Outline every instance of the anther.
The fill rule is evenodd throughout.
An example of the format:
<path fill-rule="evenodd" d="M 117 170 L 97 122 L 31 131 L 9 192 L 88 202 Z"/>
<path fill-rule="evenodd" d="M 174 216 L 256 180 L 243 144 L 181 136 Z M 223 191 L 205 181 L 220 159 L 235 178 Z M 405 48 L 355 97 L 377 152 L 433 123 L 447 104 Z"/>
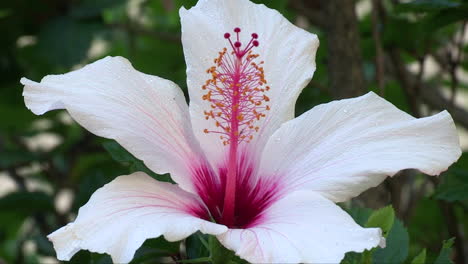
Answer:
<path fill-rule="evenodd" d="M 238 33 L 242 30 L 238 27 L 236 27 L 235 29 L 234 27 L 234 32 Z"/>
<path fill-rule="evenodd" d="M 228 39 L 230 37 L 230 33 L 225 33 L 224 36 L 225 39 Z"/>
<path fill-rule="evenodd" d="M 255 40 L 252 42 L 253 46 L 258 47 L 259 46 L 259 42 L 256 40 Z"/>
<path fill-rule="evenodd" d="M 241 42 L 238 41 L 234 43 L 234 46 L 238 48 L 241 46 Z"/>
<path fill-rule="evenodd" d="M 252 38 L 257 39 L 258 38 L 258 34 L 257 33 L 253 33 L 251 34 Z"/>

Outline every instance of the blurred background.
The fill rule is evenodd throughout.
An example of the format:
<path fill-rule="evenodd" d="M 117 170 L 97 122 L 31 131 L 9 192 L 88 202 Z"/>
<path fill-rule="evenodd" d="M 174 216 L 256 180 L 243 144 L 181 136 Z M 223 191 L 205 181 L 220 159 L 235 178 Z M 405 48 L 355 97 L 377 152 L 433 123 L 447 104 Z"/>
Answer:
<path fill-rule="evenodd" d="M 65 73 L 108 55 L 117 55 L 127 57 L 136 69 L 174 81 L 186 92 L 185 65 L 180 38 L 179 8 L 194 6 L 195 0 L 18 0 L 0 2 L 0 263 L 58 263 L 53 248 L 45 236 L 74 219 L 78 210 L 96 189 L 120 175 L 148 169 L 115 142 L 94 136 L 77 125 L 65 111 L 55 111 L 42 116 L 34 116 L 24 105 L 19 79 L 24 76 L 37 81 L 47 74 Z M 447 109 L 455 120 L 463 149 L 468 151 L 468 32 L 466 24 L 468 17 L 468 1 L 444 0 L 418 0 L 410 1 L 388 0 L 263 0 L 266 5 L 279 11 L 296 25 L 318 35 L 321 43 L 317 54 L 317 70 L 312 81 L 300 96 L 296 109 L 299 114 L 318 104 L 335 99 L 358 96 L 372 90 L 415 117 L 427 116 Z M 361 225 L 372 210 L 391 204 L 400 220 L 398 229 L 390 242 L 397 245 L 393 251 L 390 245 L 382 259 L 394 263 L 410 263 L 413 258 L 425 249 L 427 257 L 425 263 L 468 263 L 468 154 L 464 153 L 459 161 L 439 177 L 429 177 L 412 170 L 403 171 L 383 184 L 342 205 Z M 168 243 L 161 239 L 151 239 L 138 251 L 133 263 L 159 263 L 164 255 L 169 262 L 203 254 L 191 237 L 181 243 Z M 81 251 L 72 259 L 72 263 L 111 263 L 108 256 Z M 343 263 L 358 263 L 349 254 Z M 158 179 L 169 180 L 168 175 L 152 175 Z"/>

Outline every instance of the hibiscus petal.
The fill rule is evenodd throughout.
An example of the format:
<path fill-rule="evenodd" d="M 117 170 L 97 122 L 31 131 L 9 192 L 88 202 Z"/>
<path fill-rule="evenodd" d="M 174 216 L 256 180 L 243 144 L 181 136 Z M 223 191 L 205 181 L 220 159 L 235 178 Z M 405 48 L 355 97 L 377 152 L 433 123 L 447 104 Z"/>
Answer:
<path fill-rule="evenodd" d="M 317 106 L 299 117 L 284 124 L 269 139 L 262 158 L 261 169 L 264 177 L 279 178 L 287 188 L 299 188 L 313 190 L 336 202 L 341 202 L 358 195 L 365 190 L 381 183 L 387 175 L 392 176 L 401 170 L 410 168 L 417 169 L 429 175 L 437 175 L 444 171 L 461 156 L 461 152 L 458 138 L 454 123 L 450 115 L 445 111 L 430 117 L 416 119 L 402 111 L 372 92 L 360 97 L 336 101 Z"/>
<path fill-rule="evenodd" d="M 232 229 L 217 237 L 224 246 L 236 252 L 236 254 L 252 263 L 339 263 L 343 258 L 345 253 L 350 251 L 361 252 L 365 249 L 370 249 L 379 245 L 384 246 L 385 242 L 381 235 L 381 230 L 377 228 L 363 228 L 356 224 L 352 218 L 339 207 L 330 201 L 315 193 L 306 191 L 296 191 L 279 200 L 266 210 L 256 226 L 246 229 Z"/>
<path fill-rule="evenodd" d="M 66 109 L 77 122 L 96 135 L 117 140 L 124 147 L 135 156 L 143 161 L 151 170 L 161 174 L 170 172 L 174 180 L 186 190 L 193 191 L 192 179 L 185 175 L 192 175 L 189 171 L 191 166 L 203 156 L 198 152 L 199 146 L 193 134 L 187 105 L 183 94 L 176 84 L 158 77 L 144 74 L 135 70 L 127 60 L 121 57 L 108 57 L 86 66 L 82 69 L 61 75 L 48 75 L 39 83 L 23 78 L 20 82 L 25 85 L 24 94 L 26 106 L 38 115 L 54 109 Z"/>
<path fill-rule="evenodd" d="M 254 52 L 260 55 L 259 59 L 264 62 L 265 77 L 271 89 L 268 93 L 271 108 L 266 117 L 254 124 L 260 127 L 259 132 L 254 134 L 253 142 L 245 145 L 250 149 L 249 153 L 260 152 L 269 136 L 284 122 L 294 117 L 294 108 L 297 97 L 310 80 L 315 70 L 315 55 L 319 42 L 317 36 L 295 26 L 275 10 L 270 9 L 263 5 L 255 4 L 247 0 L 199 0 L 197 5 L 189 10 L 181 8 L 180 12 L 182 27 L 182 39 L 187 67 L 188 84 L 190 96 L 190 112 L 192 119 L 195 133 L 211 161 L 223 161 L 225 148 L 219 138 L 219 134 L 214 133 L 204 134 L 204 129 L 217 131 L 214 120 L 205 120 L 204 110 L 210 110 L 210 102 L 202 100 L 202 86 L 211 76 L 205 72 L 209 67 L 214 66 L 213 60 L 224 47 L 230 48 L 228 41 L 223 36 L 225 32 L 232 32 L 235 27 L 241 27 L 241 39 L 244 43 L 249 41 L 252 33 L 258 33 L 259 47 L 254 48 Z"/>
<path fill-rule="evenodd" d="M 69 260 L 77 252 L 82 249 L 100 253 L 106 253 L 110 255 L 115 263 L 127 263 L 132 259 L 135 252 L 143 243 L 146 239 L 158 237 L 162 234 L 167 241 L 175 241 L 183 239 L 199 230 L 204 233 L 216 235 L 225 232 L 227 227 L 203 220 L 195 216 L 197 212 L 205 209 L 198 197 L 184 191 L 175 185 L 167 183 L 159 182 L 144 173 L 139 172 L 126 176 L 121 176 L 98 190 L 93 194 L 87 204 L 80 208 L 78 215 L 75 221 L 61 228 L 48 236 L 54 245 L 59 260 Z"/>

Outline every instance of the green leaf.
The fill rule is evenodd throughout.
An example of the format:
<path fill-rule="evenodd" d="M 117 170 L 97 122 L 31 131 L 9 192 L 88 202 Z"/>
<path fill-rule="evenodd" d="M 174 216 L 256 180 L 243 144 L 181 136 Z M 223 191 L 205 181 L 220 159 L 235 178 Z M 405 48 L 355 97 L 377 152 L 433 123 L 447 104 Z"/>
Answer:
<path fill-rule="evenodd" d="M 129 162 L 133 162 L 137 159 L 131 154 L 117 143 L 118 142 L 112 141 L 107 141 L 109 142 L 105 142 L 102 144 L 103 146 L 111 156 L 114 160 L 122 163 Z"/>
<path fill-rule="evenodd" d="M 284 14 L 287 10 L 287 8 L 288 0 L 277 0 L 273 1 L 269 0 L 253 0 L 253 2 L 266 5 L 268 7 L 277 10 L 282 14 L 284 15 Z"/>
<path fill-rule="evenodd" d="M 365 227 L 371 215 L 375 214 L 377 212 L 373 212 L 372 209 L 359 207 L 352 207 L 346 211 L 348 211 L 348 212 L 358 224 Z M 365 251 L 365 253 L 348 252 L 345 256 L 341 263 L 344 264 L 360 264 L 364 262 L 363 258 L 366 259 L 370 258 L 370 251 Z"/>
<path fill-rule="evenodd" d="M 364 226 L 372 213 L 372 209 L 368 208 L 358 207 L 353 207 L 349 209 L 348 212 L 351 216 L 359 225 Z"/>
<path fill-rule="evenodd" d="M 443 243 L 442 248 L 437 258 L 434 263 L 435 264 L 444 264 L 453 263 L 453 262 L 450 258 L 451 253 L 452 251 L 452 247 L 454 243 L 455 238 L 450 238 L 452 239 L 445 240 Z"/>
<path fill-rule="evenodd" d="M 15 263 L 15 259 L 19 250 L 22 250 L 17 247 L 18 243 L 23 239 L 23 235 L 21 233 L 21 228 L 27 215 L 18 213 L 12 210 L 9 211 L 5 210 L 0 210 L 0 258 L 7 263 Z"/>
<path fill-rule="evenodd" d="M 459 21 L 463 21 L 468 19 L 468 5 L 463 5 L 463 6 L 455 8 L 446 9 L 429 16 L 423 21 L 424 27 L 426 30 L 430 30 L 432 32 L 450 24 L 455 23 Z"/>
<path fill-rule="evenodd" d="M 411 264 L 424 264 L 426 260 L 426 249 L 424 249 L 412 260 Z"/>
<path fill-rule="evenodd" d="M 166 241 L 162 235 L 160 237 L 153 239 L 146 240 L 142 246 L 136 252 L 134 257 L 130 263 L 132 264 L 151 263 L 157 263 L 164 257 L 170 256 L 174 256 L 179 254 L 180 242 L 170 242 Z"/>
<path fill-rule="evenodd" d="M 12 13 L 10 9 L 0 9 L 0 19 L 7 17 Z"/>
<path fill-rule="evenodd" d="M 107 254 L 95 253 L 91 253 L 90 256 L 91 260 L 90 263 L 95 264 L 107 264 L 112 263 L 112 261 L 111 257 Z"/>
<path fill-rule="evenodd" d="M 132 163 L 132 164 L 129 168 L 131 173 L 139 171 L 145 172 L 147 174 L 160 181 L 174 183 L 171 178 L 169 174 L 162 174 L 164 175 L 157 174 L 152 171 L 146 167 L 142 161 L 138 160 L 136 162 Z"/>
<path fill-rule="evenodd" d="M 71 16 L 75 18 L 81 18 L 81 19 L 85 18 L 100 17 L 101 13 L 106 9 L 111 8 L 117 5 L 122 5 L 126 2 L 123 0 L 83 0 L 85 1 L 80 1 L 78 6 L 74 7 L 71 11 Z"/>
<path fill-rule="evenodd" d="M 428 12 L 439 11 L 443 9 L 452 8 L 454 8 L 460 6 L 460 3 L 456 2 L 457 1 L 443 0 L 415 0 L 413 1 L 408 3 L 404 3 L 397 5 L 396 10 L 398 12 Z"/>
<path fill-rule="evenodd" d="M 207 263 L 211 262 L 211 258 L 209 257 L 204 257 L 202 258 L 190 259 L 184 260 L 180 260 L 176 262 L 180 263 Z"/>
<path fill-rule="evenodd" d="M 76 197 L 73 202 L 73 210 L 76 211 L 87 202 L 95 191 L 100 188 L 114 179 L 115 178 L 111 176 L 98 171 L 94 171 L 81 177 L 78 187 L 78 190 L 76 194 Z"/>
<path fill-rule="evenodd" d="M 422 31 L 423 25 L 422 23 L 418 23 L 403 17 L 389 16 L 385 31 L 383 31 L 383 40 L 386 47 L 396 46 L 404 50 L 416 52 L 420 52 L 427 38 L 427 32 Z"/>
<path fill-rule="evenodd" d="M 43 59 L 48 61 L 54 65 L 58 65 L 61 70 L 68 69 L 76 64 L 84 61 L 87 57 L 90 46 L 94 36 L 98 32 L 103 29 L 102 25 L 95 23 L 85 23 L 66 17 L 61 17 L 52 20 L 42 28 L 43 30 L 39 33 L 38 49 L 37 51 Z"/>
<path fill-rule="evenodd" d="M 365 227 L 379 227 L 382 231 L 384 236 L 387 237 L 392 227 L 395 220 L 395 212 L 392 206 L 390 205 L 375 211 L 371 214 L 367 220 Z M 366 263 L 371 263 L 372 257 L 372 253 L 376 251 L 376 248 L 371 250 L 367 250 L 362 253 L 362 262 L 368 264 Z"/>
<path fill-rule="evenodd" d="M 205 245 L 207 239 L 210 237 L 199 232 L 198 232 L 186 238 L 186 253 L 188 258 L 190 259 L 194 259 L 206 257 L 210 255 L 209 249 L 209 245 Z"/>
<path fill-rule="evenodd" d="M 45 193 L 41 192 L 35 192 L 19 191 L 17 192 L 10 193 L 0 198 L 0 211 L 13 211 L 19 213 L 31 214 L 39 212 L 52 211 L 54 210 L 54 205 L 52 197 Z"/>
<path fill-rule="evenodd" d="M 129 172 L 131 173 L 139 171 L 144 172 L 154 178 L 160 181 L 169 182 L 173 183 L 172 179 L 170 178 L 169 174 L 160 175 L 153 172 L 149 169 L 146 166 L 143 162 L 135 157 L 116 142 L 114 141 L 108 141 L 103 143 L 103 147 L 106 149 L 113 159 L 119 162 L 129 166 Z"/>
<path fill-rule="evenodd" d="M 384 233 L 384 236 L 387 236 L 393 225 L 395 219 L 395 215 L 393 207 L 390 205 L 388 206 L 380 209 L 372 213 L 367 222 L 365 226 L 366 227 L 377 227 L 381 228 Z"/>
<path fill-rule="evenodd" d="M 468 190 L 468 174 L 467 172 L 451 170 L 453 171 L 449 174 L 446 174 L 443 178 L 443 183 L 438 186 L 434 194 L 435 199 L 444 200 L 450 202 L 468 200 L 468 192 L 465 190 Z"/>
<path fill-rule="evenodd" d="M 362 253 L 351 252 L 347 252 L 344 259 L 341 262 L 341 264 L 360 264 L 363 262 L 362 259 Z"/>
<path fill-rule="evenodd" d="M 409 246 L 409 236 L 407 231 L 402 222 L 397 219 L 395 219 L 392 227 L 386 239 L 386 247 L 376 249 L 372 257 L 373 263 L 403 263 L 408 256 Z"/>
<path fill-rule="evenodd" d="M 6 168 L 10 166 L 13 167 L 19 164 L 30 162 L 36 160 L 38 160 L 40 157 L 34 153 L 30 152 L 27 152 L 23 150 L 4 150 L 0 152 L 0 168 Z"/>
<path fill-rule="evenodd" d="M 218 241 L 216 237 L 210 235 L 209 240 L 211 256 L 213 264 L 224 264 L 229 262 L 234 255 L 235 254 L 231 251 L 227 249 Z"/>
<path fill-rule="evenodd" d="M 91 263 L 91 253 L 87 251 L 82 250 L 78 252 L 70 259 L 69 263 L 77 263 L 75 264 L 84 263 Z"/>
<path fill-rule="evenodd" d="M 450 168 L 448 172 L 444 174 L 441 178 L 442 182 L 439 185 L 435 191 L 434 196 L 436 199 L 443 200 L 450 202 L 468 200 L 468 192 L 465 191 L 468 190 L 468 153 L 464 152 L 456 164 L 455 164 Z"/>
<path fill-rule="evenodd" d="M 226 248 L 218 241 L 216 237 L 212 236 L 209 237 L 209 242 L 211 255 L 211 259 L 213 264 L 248 264 L 248 262 L 240 258 L 234 254 L 234 252 Z"/>
<path fill-rule="evenodd" d="M 34 236 L 33 235 L 33 240 L 35 243 L 37 247 L 37 252 L 41 254 L 42 255 L 50 256 L 54 256 L 56 255 L 52 242 L 49 241 L 46 236 L 45 236 L 38 234 Z"/>

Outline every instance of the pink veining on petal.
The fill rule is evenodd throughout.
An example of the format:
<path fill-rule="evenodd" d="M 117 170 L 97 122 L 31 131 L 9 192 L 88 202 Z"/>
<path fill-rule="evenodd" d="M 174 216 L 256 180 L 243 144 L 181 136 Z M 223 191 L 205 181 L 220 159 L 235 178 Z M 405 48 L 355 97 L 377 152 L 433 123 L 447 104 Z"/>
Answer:
<path fill-rule="evenodd" d="M 115 214 L 125 213 L 130 211 L 147 208 L 160 208 L 171 209 L 175 211 L 183 212 L 195 216 L 205 215 L 208 209 L 198 202 L 188 202 L 181 199 L 177 199 L 177 197 L 173 197 L 169 198 L 159 195 L 153 193 L 138 191 L 127 191 L 126 194 L 107 198 L 104 201 L 104 203 L 113 203 L 119 200 L 135 199 L 135 204 L 129 207 L 121 208 L 108 214 L 107 216 L 111 216 Z"/>

